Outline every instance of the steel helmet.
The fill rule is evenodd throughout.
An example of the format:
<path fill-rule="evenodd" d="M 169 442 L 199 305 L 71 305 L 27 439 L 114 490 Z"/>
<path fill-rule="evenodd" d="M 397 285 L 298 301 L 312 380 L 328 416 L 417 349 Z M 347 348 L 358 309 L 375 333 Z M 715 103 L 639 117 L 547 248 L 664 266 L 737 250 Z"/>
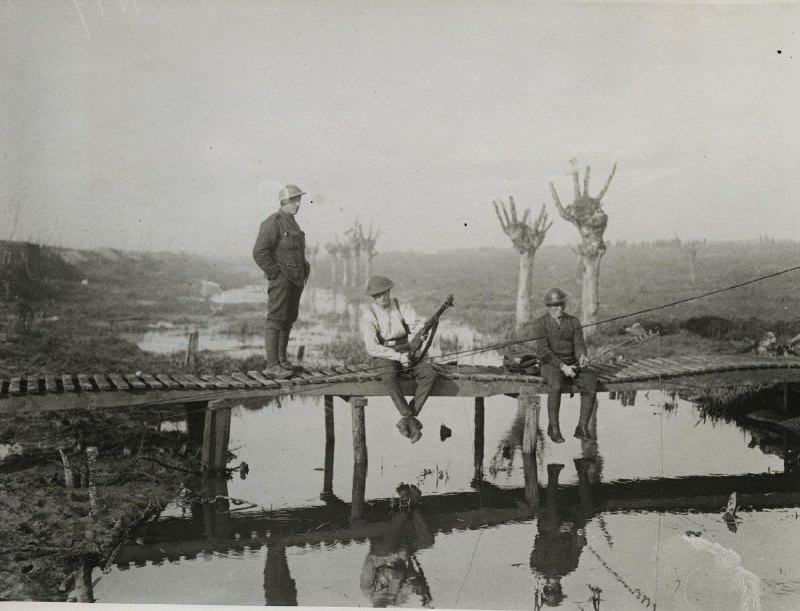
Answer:
<path fill-rule="evenodd" d="M 365 292 L 368 296 L 376 296 L 394 287 L 394 282 L 383 276 L 374 276 L 369 279 Z"/>
<path fill-rule="evenodd" d="M 554 287 L 547 291 L 545 295 L 544 302 L 547 306 L 562 304 L 566 302 L 567 298 L 567 294 L 558 287 Z"/>
<path fill-rule="evenodd" d="M 290 199 L 301 196 L 305 194 L 300 188 L 294 185 L 289 184 L 285 186 L 280 190 L 279 195 L 279 200 L 281 204 L 287 203 Z"/>

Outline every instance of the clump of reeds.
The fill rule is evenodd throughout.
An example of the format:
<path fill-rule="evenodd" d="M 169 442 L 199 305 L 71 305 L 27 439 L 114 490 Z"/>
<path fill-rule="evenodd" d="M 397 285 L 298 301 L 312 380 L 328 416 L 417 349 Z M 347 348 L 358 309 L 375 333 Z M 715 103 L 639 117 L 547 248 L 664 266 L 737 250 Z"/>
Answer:
<path fill-rule="evenodd" d="M 763 407 L 774 390 L 774 386 L 735 386 L 731 387 L 709 389 L 693 399 L 701 415 L 713 418 L 734 419 Z"/>

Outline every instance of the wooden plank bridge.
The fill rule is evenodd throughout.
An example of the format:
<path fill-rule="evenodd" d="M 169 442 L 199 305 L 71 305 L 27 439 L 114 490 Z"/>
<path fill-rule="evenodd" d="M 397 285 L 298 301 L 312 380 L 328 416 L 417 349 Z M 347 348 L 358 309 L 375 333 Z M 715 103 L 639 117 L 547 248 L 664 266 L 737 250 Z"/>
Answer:
<path fill-rule="evenodd" d="M 257 371 L 235 372 L 225 375 L 173 373 L 88 373 L 29 376 L 0 380 L 0 413 L 78 408 L 84 409 L 193 402 L 215 400 L 243 401 L 252 398 L 292 395 L 366 396 L 387 396 L 377 371 L 366 367 L 349 367 L 339 366 L 301 372 L 286 380 L 269 379 Z M 593 364 L 589 369 L 597 373 L 600 391 L 628 391 L 658 389 L 701 389 L 717 387 L 770 385 L 800 382 L 800 357 L 761 357 L 734 355 L 707 355 L 647 359 L 623 363 Z M 432 396 L 466 397 L 487 397 L 495 395 L 517 395 L 524 390 L 532 394 L 547 393 L 547 382 L 539 376 L 512 374 L 499 367 L 436 364 L 440 376 Z M 409 396 L 413 394 L 412 381 L 408 380 L 402 383 Z"/>
<path fill-rule="evenodd" d="M 185 405 L 190 432 L 203 446 L 203 459 L 210 471 L 221 471 L 226 465 L 230 426 L 230 410 L 235 404 L 277 396 L 324 396 L 326 440 L 333 442 L 333 397 L 348 399 L 352 407 L 354 461 L 366 464 L 367 456 L 364 411 L 369 396 L 387 396 L 378 371 L 367 367 L 338 367 L 300 371 L 289 379 L 271 380 L 258 371 L 235 372 L 225 375 L 174 373 L 120 373 L 51 375 L 18 377 L 0 381 L 0 415 L 53 410 Z M 596 363 L 589 368 L 598 375 L 599 391 L 626 392 L 641 390 L 693 390 L 699 392 L 711 388 L 738 386 L 784 386 L 784 413 L 788 417 L 788 389 L 800 383 L 800 357 L 761 357 L 737 355 L 707 355 L 652 358 L 632 362 Z M 485 398 L 498 395 L 516 396 L 526 414 L 524 453 L 535 453 L 541 394 L 547 392 L 547 384 L 543 377 L 510 373 L 499 367 L 435 364 L 439 376 L 431 396 L 475 398 L 475 472 L 482 468 L 482 458 Z M 400 381 L 405 395 L 413 395 L 413 379 Z"/>

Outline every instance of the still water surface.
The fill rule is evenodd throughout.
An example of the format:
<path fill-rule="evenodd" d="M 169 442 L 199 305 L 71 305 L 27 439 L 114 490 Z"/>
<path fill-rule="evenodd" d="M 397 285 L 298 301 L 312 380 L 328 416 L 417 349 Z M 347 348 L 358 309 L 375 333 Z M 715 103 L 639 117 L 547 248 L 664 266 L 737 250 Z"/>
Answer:
<path fill-rule="evenodd" d="M 672 398 L 656 391 L 638 394 L 634 407 L 600 395 L 595 443 L 570 438 L 559 447 L 541 436 L 536 469 L 540 495 L 538 512 L 529 509 L 524 497 L 525 471 L 521 450 L 522 421 L 514 398 L 487 398 L 482 484 L 473 480 L 473 400 L 433 397 L 422 412 L 424 438 L 413 446 L 395 430 L 396 412 L 388 398 L 370 398 L 366 411 L 368 449 L 365 520 L 349 520 L 354 477 L 350 406 L 336 398 L 334 409 L 336 439 L 329 493 L 324 495 L 325 435 L 322 399 L 298 398 L 233 411 L 230 446 L 239 462 L 249 463 L 250 475 L 216 484 L 215 493 L 246 501 L 256 508 L 233 512 L 217 525 L 220 513 L 173 506 L 140 532 L 144 545 L 136 546 L 141 566 L 125 561 L 125 552 L 105 576 L 96 568 L 94 595 L 98 602 L 277 605 L 380 606 L 529 609 L 543 603 L 564 608 L 643 609 L 800 609 L 799 522 L 793 492 L 798 480 L 783 475 L 782 441 L 726 423 L 702 422 L 693 404 L 679 399 L 674 410 L 663 407 Z M 417 484 L 423 496 L 416 510 L 391 510 L 386 501 L 401 482 Z M 721 519 L 729 492 L 753 483 L 761 493 L 748 496 L 733 525 Z M 570 431 L 577 418 L 578 398 L 563 398 L 562 427 Z M 440 424 L 452 429 L 452 438 L 440 441 Z"/>

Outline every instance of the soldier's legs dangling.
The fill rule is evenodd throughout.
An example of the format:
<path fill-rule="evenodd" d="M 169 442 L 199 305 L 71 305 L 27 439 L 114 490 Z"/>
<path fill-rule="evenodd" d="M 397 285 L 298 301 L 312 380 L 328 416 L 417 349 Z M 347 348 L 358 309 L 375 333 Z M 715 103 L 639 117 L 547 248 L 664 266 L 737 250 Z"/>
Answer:
<path fill-rule="evenodd" d="M 580 410 L 579 421 L 574 434 L 577 438 L 589 440 L 591 437 L 588 426 L 596 401 L 596 394 L 597 382 L 596 375 L 592 372 L 585 371 L 580 373 L 576 379 L 576 385 L 581 393 Z"/>
<path fill-rule="evenodd" d="M 548 398 L 547 402 L 548 416 L 548 427 L 547 432 L 552 441 L 556 443 L 562 443 L 565 441 L 561 433 L 559 421 L 562 389 L 565 382 L 564 376 L 560 369 L 550 364 L 543 364 L 541 367 L 541 374 L 547 380 L 548 386 Z"/>

